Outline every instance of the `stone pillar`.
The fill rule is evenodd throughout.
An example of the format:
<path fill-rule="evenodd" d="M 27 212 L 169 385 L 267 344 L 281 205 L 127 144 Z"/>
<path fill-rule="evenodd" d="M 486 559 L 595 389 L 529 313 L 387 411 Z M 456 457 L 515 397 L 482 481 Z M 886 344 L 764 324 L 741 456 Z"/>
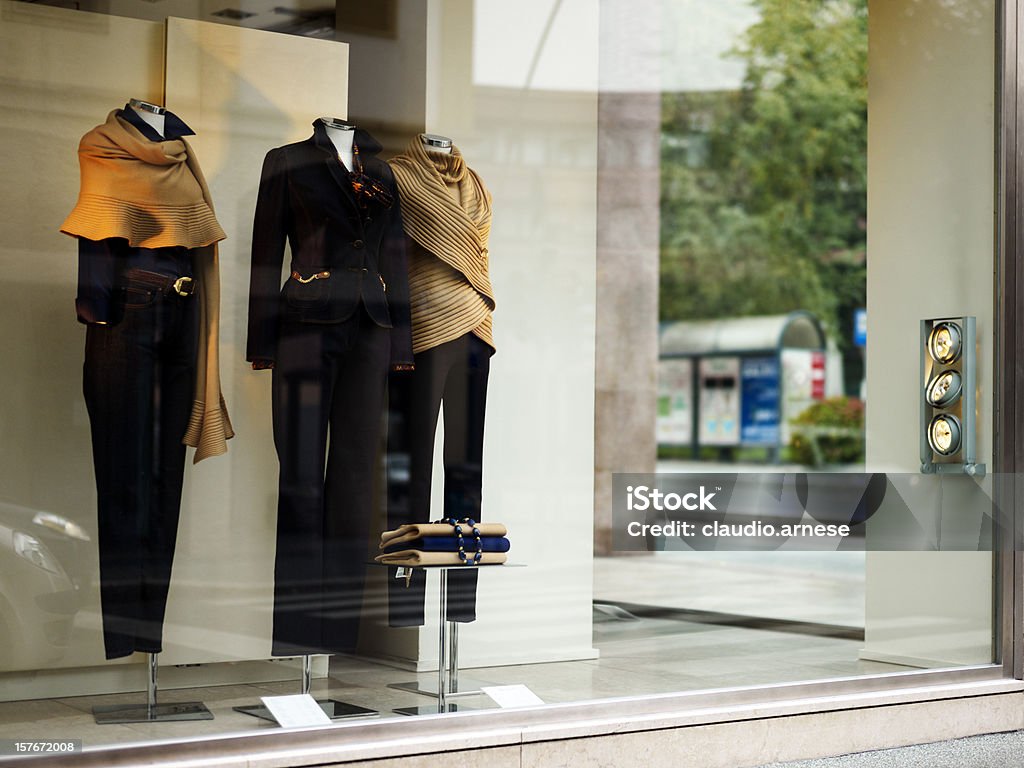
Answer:
<path fill-rule="evenodd" d="M 605 0 L 601 3 L 599 88 L 597 274 L 597 319 L 595 399 L 595 554 L 609 554 L 611 546 L 611 478 L 613 471 L 653 472 L 656 458 L 655 428 L 659 259 L 660 146 L 661 97 L 660 88 L 660 3 L 655 0 Z"/>

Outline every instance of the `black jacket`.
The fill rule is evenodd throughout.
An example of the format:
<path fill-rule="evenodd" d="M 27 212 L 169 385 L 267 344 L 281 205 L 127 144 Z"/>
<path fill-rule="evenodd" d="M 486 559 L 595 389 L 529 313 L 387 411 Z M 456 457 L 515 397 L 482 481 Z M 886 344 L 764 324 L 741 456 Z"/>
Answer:
<path fill-rule="evenodd" d="M 366 176 L 378 182 L 391 204 L 373 198 L 360 207 L 348 173 L 341 163 L 321 121 L 316 120 L 312 138 L 271 150 L 265 157 L 256 206 L 252 246 L 247 353 L 248 361 L 274 361 L 281 320 L 305 323 L 338 323 L 350 318 L 362 302 L 370 318 L 380 326 L 391 328 L 391 366 L 412 365 L 412 354 L 407 261 L 397 187 L 388 164 L 376 157 L 382 146 L 366 132 L 358 128 L 354 137 Z M 291 246 L 291 275 L 281 287 L 281 270 L 286 239 Z"/>

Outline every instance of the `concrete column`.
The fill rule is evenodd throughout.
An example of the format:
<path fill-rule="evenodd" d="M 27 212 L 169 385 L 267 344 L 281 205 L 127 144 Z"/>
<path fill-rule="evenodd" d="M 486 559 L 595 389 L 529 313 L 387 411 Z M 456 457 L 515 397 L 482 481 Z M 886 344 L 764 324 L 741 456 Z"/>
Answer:
<path fill-rule="evenodd" d="M 655 427 L 659 259 L 660 139 L 661 100 L 660 87 L 660 2 L 649 1 L 604 0 L 601 4 L 598 149 L 597 318 L 595 398 L 595 554 L 607 554 L 611 547 L 611 474 L 618 471 L 653 472 L 656 456 Z"/>

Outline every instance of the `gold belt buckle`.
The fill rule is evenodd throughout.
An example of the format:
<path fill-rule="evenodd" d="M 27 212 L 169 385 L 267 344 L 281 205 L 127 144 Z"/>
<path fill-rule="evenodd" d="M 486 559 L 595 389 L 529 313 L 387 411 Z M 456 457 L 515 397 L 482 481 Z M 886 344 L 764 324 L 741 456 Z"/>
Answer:
<path fill-rule="evenodd" d="M 331 273 L 328 269 L 314 274 L 307 278 L 303 278 L 298 271 L 293 271 L 291 277 L 301 284 L 307 284 L 315 280 L 329 278 Z"/>
<path fill-rule="evenodd" d="M 184 297 L 192 295 L 194 291 L 194 282 L 192 277 L 179 277 L 173 284 L 173 288 L 178 295 Z"/>

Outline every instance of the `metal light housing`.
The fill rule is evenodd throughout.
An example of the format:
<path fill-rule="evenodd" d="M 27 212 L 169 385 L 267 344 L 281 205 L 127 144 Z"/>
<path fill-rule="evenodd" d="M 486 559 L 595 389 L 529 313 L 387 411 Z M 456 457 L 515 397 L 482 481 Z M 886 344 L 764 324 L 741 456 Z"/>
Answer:
<path fill-rule="evenodd" d="M 960 421 L 952 414 L 940 414 L 933 418 L 928 428 L 928 441 L 931 448 L 934 452 L 944 456 L 955 454 L 960 448 L 962 431 Z"/>
<path fill-rule="evenodd" d="M 928 384 L 926 392 L 926 397 L 928 404 L 935 408 L 945 408 L 953 404 L 960 398 L 962 391 L 962 377 L 959 371 L 949 369 L 935 375 Z"/>
<path fill-rule="evenodd" d="M 976 430 L 977 416 L 977 324 L 975 316 L 942 317 L 920 321 L 920 425 L 919 430 L 921 471 L 925 473 L 956 474 L 980 477 L 986 473 L 986 465 L 977 462 Z"/>
<path fill-rule="evenodd" d="M 948 365 L 959 359 L 963 348 L 963 338 L 961 328 L 956 322 L 940 322 L 933 327 L 928 339 L 928 350 L 933 360 L 943 365 Z"/>

